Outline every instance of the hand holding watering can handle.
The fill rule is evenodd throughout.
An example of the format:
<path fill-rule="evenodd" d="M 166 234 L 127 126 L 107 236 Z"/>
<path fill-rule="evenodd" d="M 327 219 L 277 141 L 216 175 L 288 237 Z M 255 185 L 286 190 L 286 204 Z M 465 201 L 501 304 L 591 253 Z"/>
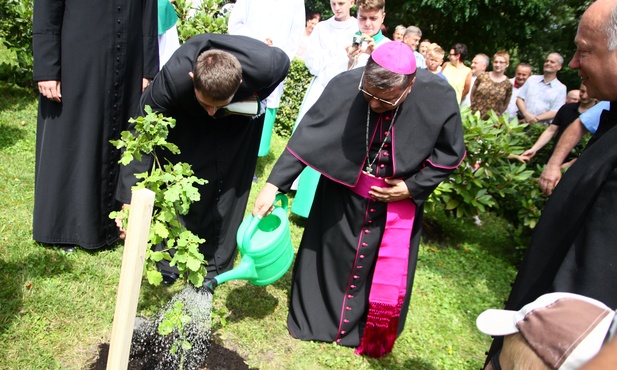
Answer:
<path fill-rule="evenodd" d="M 257 230 L 259 222 L 262 220 L 256 216 L 249 215 L 250 221 L 249 225 L 246 230 L 246 231 L 242 240 L 242 247 L 247 250 L 250 245 L 250 241 L 253 236 Z M 288 206 L 288 199 L 286 195 L 281 193 L 278 193 L 275 198 L 274 204 L 276 204 L 280 199 L 281 203 L 281 207 L 287 212 Z"/>

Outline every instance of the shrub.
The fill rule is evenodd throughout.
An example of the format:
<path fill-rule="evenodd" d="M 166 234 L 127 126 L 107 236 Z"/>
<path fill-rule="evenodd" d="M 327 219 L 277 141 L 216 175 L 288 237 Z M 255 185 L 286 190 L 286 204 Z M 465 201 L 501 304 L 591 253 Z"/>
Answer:
<path fill-rule="evenodd" d="M 32 28 L 33 0 L 5 0 L 0 3 L 0 38 L 4 44 L 15 56 L 15 63 L 4 63 L 0 64 L 0 80 L 7 81 L 23 86 L 32 85 L 32 67 L 33 63 L 32 50 Z"/>
<path fill-rule="evenodd" d="M 519 154 L 529 147 L 537 135 L 530 135 L 530 131 L 535 129 L 527 129 L 527 125 L 519 124 L 517 119 L 510 121 L 491 112 L 489 120 L 482 120 L 478 113 L 472 115 L 467 107 L 461 112 L 467 149 L 467 155 L 463 162 L 447 181 L 443 182 L 432 195 L 428 202 L 439 202 L 456 217 L 473 217 L 491 211 L 507 220 L 511 227 L 511 234 L 518 239 L 535 227 L 545 200 L 537 185 L 537 178 L 541 172 L 541 167 L 530 168 L 525 164 L 509 157 L 510 153 Z"/>
<path fill-rule="evenodd" d="M 204 0 L 200 6 L 195 12 L 193 16 L 189 15 L 191 0 L 177 0 L 173 3 L 180 20 L 177 25 L 180 42 L 184 42 L 194 35 L 205 33 L 227 33 L 227 26 L 228 16 L 223 16 L 219 10 L 226 1 Z"/>
<path fill-rule="evenodd" d="M 281 98 L 280 106 L 277 113 L 277 121 L 274 129 L 277 134 L 282 137 L 288 138 L 290 137 L 306 91 L 310 83 L 312 76 L 302 60 L 294 58 L 291 63 L 289 73 L 286 77 L 283 94 Z"/>

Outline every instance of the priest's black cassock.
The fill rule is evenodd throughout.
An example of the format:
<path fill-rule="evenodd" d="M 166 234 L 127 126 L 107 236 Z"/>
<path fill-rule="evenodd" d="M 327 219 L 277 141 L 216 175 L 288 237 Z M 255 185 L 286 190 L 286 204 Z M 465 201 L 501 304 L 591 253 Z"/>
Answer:
<path fill-rule="evenodd" d="M 118 210 L 118 204 L 114 198 L 117 182 L 119 153 L 108 140 L 119 139 L 120 132 L 128 128 L 128 119 L 137 109 L 142 90 L 142 78 L 152 79 L 158 71 L 157 16 L 157 0 L 80 0 L 76 1 L 56 0 L 36 0 L 34 4 L 33 37 L 34 81 L 60 81 L 62 98 L 60 104 L 40 96 L 37 130 L 33 235 L 35 240 L 43 243 L 77 245 L 91 250 L 113 244 L 118 238 L 118 229 L 108 216 L 111 210 Z"/>
<path fill-rule="evenodd" d="M 372 138 L 369 148 L 370 163 L 375 158 L 372 175 L 404 179 L 416 208 L 410 240 L 401 240 L 401 247 L 410 247 L 407 269 L 407 286 L 396 334 L 401 333 L 410 299 L 419 246 L 424 202 L 431 193 L 461 162 L 465 153 L 460 115 L 454 91 L 444 80 L 424 70 L 418 70 L 416 80 L 410 93 L 398 109 L 379 114 L 371 112 L 367 129 L 368 104 L 358 87 L 364 69 L 356 69 L 339 75 L 329 83 L 324 92 L 299 125 L 273 169 L 268 181 L 283 191 L 288 191 L 293 181 L 307 164 L 322 174 L 294 266 L 288 321 L 288 328 L 292 336 L 303 340 L 334 341 L 345 346 L 358 346 L 366 323 L 369 292 L 386 220 L 387 204 L 367 199 L 352 192 L 349 186 L 354 186 L 367 162 L 367 131 Z M 394 123 L 390 133 L 386 134 L 393 119 Z"/>
<path fill-rule="evenodd" d="M 261 100 L 266 98 L 286 76 L 289 68 L 289 59 L 283 51 L 247 37 L 215 34 L 205 34 L 192 37 L 176 51 L 144 93 L 140 103 L 142 108 L 148 105 L 155 111 L 176 119 L 176 126 L 170 130 L 168 140 L 178 146 L 181 152 L 178 156 L 166 152 L 162 155 L 173 163 L 182 162 L 191 164 L 196 176 L 209 182 L 199 188 L 201 200 L 192 205 L 188 215 L 183 218 L 186 227 L 206 241 L 200 248 L 208 263 L 208 277 L 212 277 L 230 269 L 233 264 L 236 247 L 236 232 L 243 218 L 254 174 L 264 115 L 253 117 L 232 114 L 218 118 L 210 117 L 195 97 L 193 82 L 189 75 L 198 57 L 202 52 L 213 49 L 226 51 L 237 57 L 242 67 L 242 83 L 231 102 L 246 100 L 256 95 Z M 135 174 L 151 170 L 151 158 L 142 162 L 132 162 L 129 166 L 121 168 L 117 199 L 124 203 L 130 202 L 130 188 L 136 183 Z"/>
<path fill-rule="evenodd" d="M 617 309 L 617 129 L 617 102 L 611 102 L 611 109 L 602 113 L 599 127 L 593 139 L 593 144 L 588 146 L 583 153 L 564 175 L 545 206 L 520 268 L 505 308 L 509 310 L 517 310 L 544 294 L 554 292 L 570 292 L 597 299 L 613 309 Z M 487 361 L 502 347 L 502 337 L 497 337 L 493 342 Z"/>

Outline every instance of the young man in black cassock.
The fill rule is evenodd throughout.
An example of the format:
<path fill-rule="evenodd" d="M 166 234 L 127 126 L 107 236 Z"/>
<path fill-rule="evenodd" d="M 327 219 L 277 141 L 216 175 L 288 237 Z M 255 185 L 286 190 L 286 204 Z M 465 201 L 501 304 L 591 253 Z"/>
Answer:
<path fill-rule="evenodd" d="M 251 116 L 233 114 L 225 108 L 227 104 L 252 99 L 258 101 L 265 99 L 286 76 L 289 68 L 289 59 L 283 51 L 247 37 L 215 34 L 204 34 L 192 37 L 178 49 L 145 91 L 140 102 L 142 108 L 148 105 L 155 111 L 176 119 L 176 126 L 170 130 L 168 140 L 179 147 L 181 154 L 175 155 L 166 152 L 162 155 L 173 163 L 182 161 L 191 165 L 197 177 L 205 179 L 208 183 L 199 187 L 201 200 L 192 205 L 188 215 L 183 218 L 186 227 L 206 241 L 199 249 L 207 261 L 208 279 L 232 268 L 236 247 L 236 232 L 243 218 L 255 169 L 264 115 L 258 114 Z M 222 60 L 239 62 L 241 80 L 234 82 L 231 76 L 223 76 L 219 86 L 207 86 L 211 81 L 203 81 L 206 85 L 197 83 L 199 74 L 195 66 L 201 53 L 210 53 L 224 51 Z M 124 203 L 130 203 L 131 188 L 137 181 L 134 174 L 151 170 L 151 158 L 141 162 L 134 161 L 128 166 L 121 168 L 117 199 Z M 221 96 L 222 86 L 228 82 L 238 89 L 227 96 Z M 172 276 L 177 270 L 166 265 L 160 267 L 165 276 Z M 216 62 L 207 68 L 217 68 Z"/>
<path fill-rule="evenodd" d="M 419 244 L 424 202 L 431 193 L 461 162 L 465 154 L 459 109 L 454 91 L 446 81 L 425 70 L 416 70 L 413 51 L 401 42 L 387 42 L 373 52 L 366 66 L 340 74 L 329 83 L 320 98 L 304 117 L 272 171 L 266 184 L 256 199 L 253 214 L 262 216 L 268 212 L 277 191 L 288 191 L 295 177 L 308 165 L 322 174 L 306 225 L 294 268 L 288 320 L 288 328 L 292 336 L 299 339 L 333 342 L 358 348 L 356 352 L 377 358 L 390 352 L 397 336 L 402 332 L 410 300 Z"/>

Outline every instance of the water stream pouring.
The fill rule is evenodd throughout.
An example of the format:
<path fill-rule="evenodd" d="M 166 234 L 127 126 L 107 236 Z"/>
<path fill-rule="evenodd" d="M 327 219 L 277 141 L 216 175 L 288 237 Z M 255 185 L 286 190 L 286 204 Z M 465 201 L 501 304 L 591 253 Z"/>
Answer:
<path fill-rule="evenodd" d="M 294 255 L 287 214 L 288 200 L 285 194 L 277 194 L 274 205 L 274 210 L 267 216 L 260 219 L 251 215 L 246 216 L 239 227 L 236 237 L 237 245 L 242 257 L 239 264 L 233 269 L 221 274 L 206 282 L 205 286 L 211 290 L 218 285 L 227 281 L 239 279 L 246 280 L 255 285 L 261 286 L 271 284 L 281 278 L 287 271 L 291 265 Z M 281 205 L 276 205 L 280 201 Z"/>

